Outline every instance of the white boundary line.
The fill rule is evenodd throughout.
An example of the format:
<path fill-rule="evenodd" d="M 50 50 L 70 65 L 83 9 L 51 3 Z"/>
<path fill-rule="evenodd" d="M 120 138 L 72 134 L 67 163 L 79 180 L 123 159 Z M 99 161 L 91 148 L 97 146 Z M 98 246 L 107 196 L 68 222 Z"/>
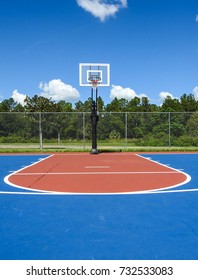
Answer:
<path fill-rule="evenodd" d="M 97 171 L 99 172 L 56 172 L 42 173 L 37 172 L 33 173 L 27 173 L 11 174 L 17 176 L 21 176 L 28 175 L 26 176 L 37 175 L 46 175 L 44 176 L 53 175 L 117 175 L 124 174 L 122 175 L 135 174 L 174 174 L 179 173 L 175 171 L 153 172 L 135 172 L 131 171 L 125 172 L 121 172 L 117 171 L 113 172 L 103 172 Z"/>
<path fill-rule="evenodd" d="M 54 173 L 21 173 L 22 176 L 23 174 L 28 175 L 34 175 L 36 174 L 47 175 L 64 174 L 69 175 L 96 174 L 153 174 L 157 173 L 168 174 L 180 173 L 185 175 L 187 179 L 183 182 L 179 184 L 172 186 L 169 187 L 152 190 L 142 191 L 124 192 L 110 193 L 84 193 L 62 192 L 56 192 L 40 190 L 35 189 L 31 189 L 15 185 L 15 184 L 9 182 L 9 177 L 13 175 L 19 175 L 21 174 L 16 174 L 19 172 L 29 167 L 37 164 L 42 161 L 49 159 L 49 158 L 54 156 L 56 154 L 52 154 L 52 155 L 45 157 L 47 158 L 40 159 L 40 160 L 18 170 L 8 175 L 4 178 L 4 182 L 7 184 L 20 189 L 28 190 L 28 192 L 6 192 L 0 191 L 0 194 L 31 195 L 95 195 L 124 195 L 128 194 L 132 195 L 141 194 L 157 194 L 187 192 L 191 192 L 198 191 L 198 189 L 171 190 L 172 189 L 183 185 L 188 183 L 191 179 L 190 175 L 186 173 L 168 166 L 164 164 L 158 162 L 151 159 L 138 154 L 134 154 L 132 155 L 138 156 L 144 159 L 165 167 L 172 170 L 173 171 L 167 172 L 113 172 L 78 172 Z M 73 154 L 69 154 L 67 155 L 71 155 Z"/>
<path fill-rule="evenodd" d="M 38 161 L 33 163 L 18 170 L 13 172 L 5 177 L 4 180 L 5 183 L 13 187 L 20 189 L 28 190 L 30 192 L 26 193 L 27 194 L 30 194 L 35 193 L 33 192 L 37 191 L 37 194 L 43 193 L 44 192 L 45 194 L 45 191 L 38 191 L 33 189 L 31 189 L 24 187 L 19 186 L 10 182 L 9 181 L 9 177 L 13 176 L 14 175 L 18 175 L 17 173 L 26 169 L 27 168 L 35 165 L 42 161 L 44 161 L 50 158 L 51 157 L 55 156 L 54 155 L 50 155 L 40 159 Z M 6 193 L 8 194 L 9 192 L 5 192 L 1 191 L 0 194 Z M 17 192 L 17 194 L 25 194 L 25 193 L 21 192 Z M 15 194 L 14 193 L 14 192 L 10 192 L 11 193 Z M 31 191 L 32 193 L 30 193 Z M 15 193 L 16 195 L 16 192 Z"/>
<path fill-rule="evenodd" d="M 180 173 L 186 176 L 186 180 L 184 182 L 177 184 L 176 185 L 164 188 L 162 188 L 149 191 L 153 193 L 156 192 L 160 192 L 164 190 L 169 190 L 183 185 L 186 184 L 191 181 L 191 176 L 188 174 L 182 171 L 171 167 L 164 164 L 158 162 L 146 157 L 141 156 L 143 155 L 135 154 L 138 156 L 144 159 L 152 162 L 167 168 L 172 170 L 178 173 Z"/>
<path fill-rule="evenodd" d="M 41 192 L 37 192 L 33 190 L 32 192 L 16 192 L 0 191 L 0 195 L 4 195 L 2 194 L 9 195 L 46 195 L 67 196 L 71 195 L 80 196 L 104 196 L 111 195 L 109 196 L 122 195 L 148 195 L 163 194 L 180 193 L 193 192 L 197 192 L 198 190 L 198 188 L 194 189 L 190 189 L 178 190 L 157 191 L 144 191 L 130 192 L 126 192 L 108 193 L 83 193 L 57 192 L 49 192 L 45 191 Z"/>

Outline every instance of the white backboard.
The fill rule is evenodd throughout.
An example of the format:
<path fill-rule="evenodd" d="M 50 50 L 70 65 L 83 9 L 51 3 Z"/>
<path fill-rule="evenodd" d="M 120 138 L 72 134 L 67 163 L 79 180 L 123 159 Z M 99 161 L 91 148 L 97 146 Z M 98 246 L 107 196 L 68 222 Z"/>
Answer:
<path fill-rule="evenodd" d="M 95 81 L 97 82 L 97 86 L 101 87 L 110 86 L 110 66 L 109 64 L 99 63 L 80 63 L 79 66 L 79 82 L 80 86 L 92 86 L 92 82 Z"/>

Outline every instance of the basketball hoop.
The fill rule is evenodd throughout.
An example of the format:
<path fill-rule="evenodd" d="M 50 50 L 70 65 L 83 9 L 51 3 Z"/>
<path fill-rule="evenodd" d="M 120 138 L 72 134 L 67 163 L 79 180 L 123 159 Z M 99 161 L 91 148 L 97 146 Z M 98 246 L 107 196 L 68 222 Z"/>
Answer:
<path fill-rule="evenodd" d="M 98 92 L 98 88 L 101 87 L 105 87 L 110 86 L 110 66 L 109 64 L 93 63 L 80 63 L 79 66 L 79 82 L 80 86 L 86 86 L 91 88 L 91 113 L 90 118 L 91 116 L 92 136 L 92 145 L 91 154 L 98 154 L 99 152 L 97 149 L 97 123 L 99 119 L 98 110 L 97 112 Z"/>
<path fill-rule="evenodd" d="M 109 64 L 99 63 L 80 63 L 79 66 L 79 82 L 80 86 L 95 87 L 105 87 L 110 86 L 110 66 Z"/>
<path fill-rule="evenodd" d="M 98 86 L 99 82 L 98 80 L 93 80 L 90 82 L 93 88 L 96 88 Z"/>
<path fill-rule="evenodd" d="M 100 76 L 98 75 L 90 75 L 89 79 L 90 83 L 92 86 L 92 87 L 96 88 L 100 82 L 101 80 Z"/>

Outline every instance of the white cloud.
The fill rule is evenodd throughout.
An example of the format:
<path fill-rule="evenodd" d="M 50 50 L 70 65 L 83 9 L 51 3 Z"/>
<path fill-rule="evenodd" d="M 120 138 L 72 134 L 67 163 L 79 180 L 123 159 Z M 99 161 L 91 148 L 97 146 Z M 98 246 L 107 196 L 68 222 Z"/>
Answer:
<path fill-rule="evenodd" d="M 198 15 L 196 15 L 196 22 L 198 22 Z"/>
<path fill-rule="evenodd" d="M 39 87 L 42 91 L 41 95 L 47 98 L 52 98 L 52 100 L 57 101 L 63 100 L 66 101 L 75 101 L 79 99 L 80 95 L 77 89 L 68 84 L 63 83 L 60 79 L 54 79 L 46 83 L 41 82 L 39 85 Z"/>
<path fill-rule="evenodd" d="M 127 1 L 128 0 L 120 0 L 122 7 L 126 8 L 128 6 Z"/>
<path fill-rule="evenodd" d="M 160 100 L 163 101 L 169 96 L 172 100 L 173 99 L 175 98 L 171 93 L 167 92 L 163 92 L 165 91 L 161 92 L 160 91 L 159 97 L 160 95 Z"/>
<path fill-rule="evenodd" d="M 113 16 L 122 8 L 126 8 L 127 6 L 127 0 L 76 0 L 78 5 L 86 11 L 91 13 L 94 16 L 98 18 L 102 21 L 105 21 L 108 17 Z"/>
<path fill-rule="evenodd" d="M 26 95 L 24 94 L 19 93 L 17 89 L 16 88 L 13 92 L 12 96 L 11 96 L 14 100 L 16 102 L 19 104 L 21 104 L 23 107 L 25 105 L 25 101 L 24 101 L 26 97 Z"/>
<path fill-rule="evenodd" d="M 135 97 L 140 97 L 138 98 L 146 97 L 146 95 L 144 94 L 139 94 L 141 95 L 136 94 L 136 93 L 133 89 L 129 88 L 124 88 L 118 85 L 112 85 L 111 91 L 110 93 L 110 97 L 113 101 L 114 98 L 120 99 L 125 98 L 123 99 L 129 100 L 133 99 Z"/>
<path fill-rule="evenodd" d="M 196 100 L 198 100 L 198 86 L 196 86 L 193 90 L 193 92 L 192 92 Z"/>

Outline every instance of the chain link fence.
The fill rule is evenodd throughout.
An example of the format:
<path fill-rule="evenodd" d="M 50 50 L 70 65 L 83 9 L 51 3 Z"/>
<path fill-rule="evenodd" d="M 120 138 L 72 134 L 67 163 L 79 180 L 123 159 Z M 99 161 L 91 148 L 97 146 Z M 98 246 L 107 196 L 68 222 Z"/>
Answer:
<path fill-rule="evenodd" d="M 130 113 L 100 112 L 97 129 L 98 147 L 149 147 L 198 147 L 198 112 L 136 112 Z M 90 113 L 85 112 L 81 113 L 74 112 L 70 113 L 63 112 L 57 113 L 9 113 L 0 113 L 0 148 L 9 147 L 30 147 L 39 149 L 56 147 L 59 148 L 79 148 L 86 149 L 91 147 L 91 124 Z"/>

